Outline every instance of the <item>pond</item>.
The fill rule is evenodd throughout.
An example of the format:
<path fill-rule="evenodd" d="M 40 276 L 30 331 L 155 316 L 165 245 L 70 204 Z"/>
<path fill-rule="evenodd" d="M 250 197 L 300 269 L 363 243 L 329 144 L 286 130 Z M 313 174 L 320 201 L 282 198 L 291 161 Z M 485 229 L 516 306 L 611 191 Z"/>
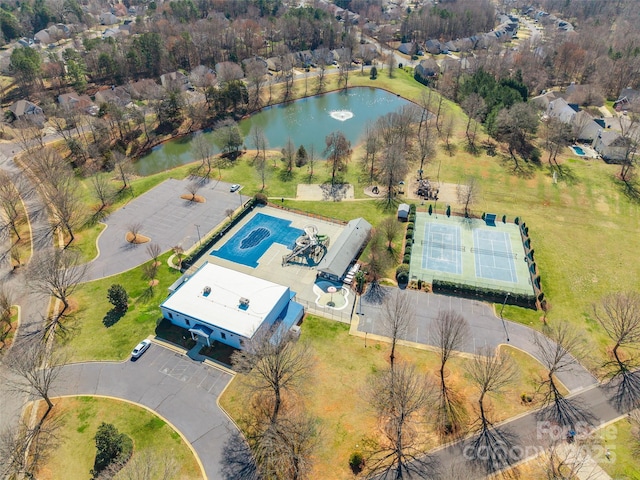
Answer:
<path fill-rule="evenodd" d="M 248 149 L 253 149 L 249 133 L 254 126 L 263 127 L 270 149 L 279 149 L 285 145 L 289 136 L 297 147 L 304 145 L 307 150 L 313 145 L 317 156 L 321 157 L 325 146 L 325 137 L 335 131 L 342 131 L 354 146 L 359 142 L 368 121 L 372 122 L 384 115 L 411 103 L 396 95 L 380 89 L 364 87 L 356 87 L 346 91 L 336 92 L 305 98 L 286 104 L 266 108 L 239 123 L 240 129 L 245 138 L 245 144 Z M 136 172 L 142 175 L 148 175 L 195 161 L 191 143 L 192 137 L 183 137 L 157 146 L 148 154 L 140 158 L 134 165 Z M 195 135 L 204 135 L 214 144 L 213 132 L 202 132 Z"/>

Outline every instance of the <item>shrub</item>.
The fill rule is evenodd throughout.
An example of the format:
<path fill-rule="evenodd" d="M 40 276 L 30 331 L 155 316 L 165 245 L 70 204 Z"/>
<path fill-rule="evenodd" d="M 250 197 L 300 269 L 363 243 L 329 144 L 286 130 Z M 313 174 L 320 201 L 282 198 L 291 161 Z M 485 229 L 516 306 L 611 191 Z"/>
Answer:
<path fill-rule="evenodd" d="M 415 228 L 415 224 L 414 222 L 410 222 L 407 224 L 407 228 L 409 229 L 413 229 L 412 230 Z"/>
<path fill-rule="evenodd" d="M 413 236 L 413 229 L 412 231 L 408 231 L 405 235 L 405 239 L 406 239 L 408 244 L 410 244 L 412 240 Z"/>
<path fill-rule="evenodd" d="M 405 248 L 404 253 L 406 254 L 410 254 L 412 249 L 412 246 L 410 244 L 406 244 L 408 245 L 405 245 Z"/>
<path fill-rule="evenodd" d="M 412 203 L 411 205 L 410 203 L 410 214 L 416 212 L 416 204 Z"/>
<path fill-rule="evenodd" d="M 456 294 L 454 295 L 474 299 L 480 299 L 495 303 L 501 303 L 505 302 L 505 292 L 501 290 L 480 287 L 435 279 L 432 284 L 432 292 L 437 293 Z M 536 301 L 537 297 L 532 294 L 512 293 L 508 296 L 506 304 L 514 305 L 535 310 L 537 309 Z"/>
<path fill-rule="evenodd" d="M 98 428 L 95 437 L 96 449 L 97 449 L 94 463 L 94 467 L 91 473 L 96 477 L 103 470 L 113 464 L 123 466 L 131 456 L 133 449 L 133 444 L 131 438 L 124 433 L 120 433 L 114 425 L 103 422 Z"/>
<path fill-rule="evenodd" d="M 409 280 L 409 267 L 407 264 L 403 263 L 403 264 L 399 265 L 396 270 L 396 278 L 399 284 L 407 284 Z"/>
<path fill-rule="evenodd" d="M 349 465 L 351 469 L 354 474 L 359 474 L 363 470 L 364 464 L 364 458 L 361 452 L 356 451 L 351 454 L 349 460 Z"/>
<path fill-rule="evenodd" d="M 403 257 L 403 264 L 408 264 L 410 263 L 410 259 L 411 257 L 410 253 L 405 253 Z"/>
<path fill-rule="evenodd" d="M 109 287 L 107 296 L 109 301 L 114 307 L 117 312 L 122 313 L 126 312 L 128 309 L 128 295 L 126 291 L 122 285 L 114 284 Z"/>
<path fill-rule="evenodd" d="M 255 202 L 258 204 L 265 205 L 268 203 L 268 199 L 266 195 L 262 193 L 256 193 L 254 199 L 255 197 Z"/>
<path fill-rule="evenodd" d="M 530 394 L 526 393 L 522 393 L 521 395 L 521 399 L 522 403 L 531 403 L 533 400 L 533 396 Z"/>
<path fill-rule="evenodd" d="M 415 222 L 416 217 L 415 213 L 410 213 L 409 218 L 408 216 L 408 221 L 411 222 Z"/>

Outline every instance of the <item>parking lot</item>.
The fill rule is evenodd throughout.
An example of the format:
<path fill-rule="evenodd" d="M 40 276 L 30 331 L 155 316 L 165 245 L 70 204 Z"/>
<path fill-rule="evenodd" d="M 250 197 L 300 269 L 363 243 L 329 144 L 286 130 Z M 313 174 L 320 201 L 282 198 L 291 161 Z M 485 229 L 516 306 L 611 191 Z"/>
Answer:
<path fill-rule="evenodd" d="M 65 366 L 53 389 L 54 395 L 102 395 L 120 398 L 144 405 L 161 415 L 182 433 L 198 454 L 209 479 L 220 478 L 220 471 L 224 457 L 223 448 L 226 441 L 236 429 L 234 425 L 217 405 L 217 399 L 233 376 L 220 369 L 199 363 L 160 345 L 154 343 L 137 361 L 128 360 L 118 363 L 113 362 L 84 363 Z"/>

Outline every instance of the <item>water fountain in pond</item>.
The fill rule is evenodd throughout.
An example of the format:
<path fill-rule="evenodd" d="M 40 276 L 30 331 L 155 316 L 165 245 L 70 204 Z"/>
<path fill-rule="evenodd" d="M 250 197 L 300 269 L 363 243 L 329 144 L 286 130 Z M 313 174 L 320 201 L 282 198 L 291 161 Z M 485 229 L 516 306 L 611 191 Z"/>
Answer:
<path fill-rule="evenodd" d="M 343 122 L 350 119 L 354 116 L 353 112 L 352 112 L 348 110 L 334 110 L 329 113 L 330 116 L 335 119 Z"/>

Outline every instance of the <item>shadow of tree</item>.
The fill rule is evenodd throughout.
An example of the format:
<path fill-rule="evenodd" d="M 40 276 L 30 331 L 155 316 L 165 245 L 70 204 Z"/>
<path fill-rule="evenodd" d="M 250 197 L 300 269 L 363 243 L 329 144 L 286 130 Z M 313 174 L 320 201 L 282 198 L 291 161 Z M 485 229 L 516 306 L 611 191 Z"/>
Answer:
<path fill-rule="evenodd" d="M 110 309 L 104 317 L 102 321 L 103 325 L 108 328 L 114 325 L 123 317 L 125 312 L 119 310 L 115 308 Z"/>
<path fill-rule="evenodd" d="M 226 480 L 257 480 L 260 478 L 250 450 L 249 446 L 239 432 L 233 431 L 229 436 L 223 447 L 221 474 L 221 477 Z"/>
<path fill-rule="evenodd" d="M 626 413 L 640 406 L 640 370 L 633 372 L 625 372 L 617 375 L 606 385 L 608 389 L 612 390 L 613 394 L 610 401 L 619 412 Z"/>

